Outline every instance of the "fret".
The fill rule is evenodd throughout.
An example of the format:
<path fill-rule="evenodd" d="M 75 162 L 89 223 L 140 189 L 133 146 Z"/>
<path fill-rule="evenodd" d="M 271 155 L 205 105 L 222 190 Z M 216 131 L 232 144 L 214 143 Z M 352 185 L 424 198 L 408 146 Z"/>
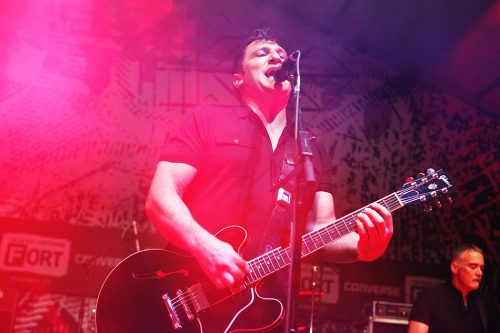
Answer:
<path fill-rule="evenodd" d="M 310 253 L 312 252 L 310 251 L 304 247 L 304 242 L 302 239 L 301 250 L 301 257 L 303 257 L 309 254 Z"/>
<path fill-rule="evenodd" d="M 341 236 L 342 236 L 346 235 L 349 231 L 350 230 L 349 225 L 350 216 L 346 217 L 345 217 L 341 219 L 340 218 L 341 225 L 340 223 L 341 231 Z"/>
<path fill-rule="evenodd" d="M 304 237 L 308 236 L 310 238 L 312 237 L 308 234 L 307 234 L 303 236 L 302 247 L 304 250 L 304 244 L 306 249 L 307 249 L 308 253 L 311 253 L 311 251 L 308 245 L 308 241 L 303 239 L 305 238 Z"/>
<path fill-rule="evenodd" d="M 265 276 L 265 271 L 263 269 L 260 258 L 261 257 L 255 259 L 255 261 L 254 269 L 255 269 L 260 279 L 261 278 Z"/>
<path fill-rule="evenodd" d="M 392 193 L 385 197 L 381 199 L 380 199 L 378 203 L 385 206 L 388 210 L 393 211 L 404 206 L 403 204 L 396 193 Z"/>
<path fill-rule="evenodd" d="M 262 269 L 264 272 L 264 276 L 267 276 L 270 272 L 269 262 L 266 260 L 266 256 L 265 254 L 261 256 L 260 257 L 260 261 Z"/>
<path fill-rule="evenodd" d="M 286 256 L 287 254 L 288 264 L 292 263 L 291 262 L 290 251 L 290 247 L 287 247 L 285 250 Z"/>
<path fill-rule="evenodd" d="M 274 257 L 275 257 L 277 262 L 278 262 L 278 265 L 280 268 L 286 265 L 285 258 L 283 258 L 283 257 L 280 250 L 278 249 L 274 250 L 273 249 Z M 280 262 L 281 259 L 281 264 Z"/>
<path fill-rule="evenodd" d="M 381 199 L 379 203 L 380 204 L 386 208 L 390 211 L 391 211 L 392 203 L 391 201 L 385 199 Z"/>
<path fill-rule="evenodd" d="M 323 238 L 322 234 L 324 234 L 324 229 L 322 230 L 317 232 L 318 235 L 320 240 L 321 240 L 323 246 L 324 245 L 328 243 L 328 241 L 325 241 Z"/>
<path fill-rule="evenodd" d="M 250 262 L 249 266 L 249 273 L 245 279 L 245 281 L 248 280 L 248 284 L 250 284 L 254 283 L 254 282 L 259 280 L 260 278 L 257 274 L 255 270 L 254 266 L 252 262 Z"/>
<path fill-rule="evenodd" d="M 272 267 L 272 271 L 276 271 L 278 269 L 275 267 L 279 267 L 278 262 L 277 264 L 276 260 L 271 256 L 272 252 L 269 252 L 267 255 L 268 258 L 271 266 Z M 274 259 L 274 263 L 273 264 L 273 259 Z"/>
<path fill-rule="evenodd" d="M 251 270 L 249 270 L 249 274 L 244 278 L 244 282 L 242 283 L 246 286 L 249 286 L 250 285 L 255 281 L 257 280 L 255 279 L 254 278 L 251 273 Z"/>
<path fill-rule="evenodd" d="M 320 231 L 325 237 L 329 237 L 328 238 L 327 244 L 328 243 L 335 240 L 335 238 L 337 235 L 338 234 L 333 226 L 332 227 L 334 228 L 322 228 L 324 229 Z M 335 231 L 335 234 L 332 234 L 333 231 Z"/>
<path fill-rule="evenodd" d="M 325 228 L 325 229 L 328 233 L 333 241 L 341 237 L 341 234 L 339 230 L 337 225 L 334 223 Z"/>
<path fill-rule="evenodd" d="M 308 236 L 309 239 L 302 238 L 302 246 L 301 253 L 302 257 L 309 254 L 310 253 L 314 251 L 312 250 L 311 249 L 311 248 L 313 244 L 310 238 L 312 237 L 308 234 L 303 236 Z"/>
<path fill-rule="evenodd" d="M 323 234 L 327 236 L 329 238 L 327 242 L 327 243 L 331 242 L 335 240 L 335 238 L 333 238 L 331 234 L 328 230 L 328 228 L 325 228 Z"/>
<path fill-rule="evenodd" d="M 315 232 L 313 237 L 312 238 L 315 246 L 315 250 L 316 250 L 324 246 L 325 244 L 321 238 L 318 232 Z"/>
<path fill-rule="evenodd" d="M 350 215 L 352 216 L 349 216 L 349 222 L 348 220 L 345 224 L 345 226 L 347 230 L 346 234 L 355 230 L 356 230 L 356 217 L 354 215 Z"/>

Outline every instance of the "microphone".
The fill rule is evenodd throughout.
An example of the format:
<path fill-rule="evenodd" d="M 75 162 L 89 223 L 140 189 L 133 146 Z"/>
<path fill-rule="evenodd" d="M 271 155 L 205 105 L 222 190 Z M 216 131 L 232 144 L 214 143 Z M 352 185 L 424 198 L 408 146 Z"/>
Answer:
<path fill-rule="evenodd" d="M 288 58 L 284 60 L 281 64 L 272 74 L 276 82 L 282 82 L 286 80 L 289 80 L 290 75 L 295 71 L 295 64 L 297 60 L 300 53 L 300 50 L 295 50 L 297 51 L 292 52 Z"/>

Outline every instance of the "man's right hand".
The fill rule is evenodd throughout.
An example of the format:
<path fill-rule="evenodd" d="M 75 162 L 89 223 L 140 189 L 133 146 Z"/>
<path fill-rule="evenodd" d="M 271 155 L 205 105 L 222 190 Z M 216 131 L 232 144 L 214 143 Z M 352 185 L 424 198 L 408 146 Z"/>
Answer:
<path fill-rule="evenodd" d="M 206 275 L 217 288 L 222 288 L 229 287 L 236 283 L 242 282 L 248 272 L 248 265 L 234 249 L 230 244 L 220 240 L 214 236 L 206 237 L 198 250 L 193 253 L 197 260 L 200 267 Z"/>

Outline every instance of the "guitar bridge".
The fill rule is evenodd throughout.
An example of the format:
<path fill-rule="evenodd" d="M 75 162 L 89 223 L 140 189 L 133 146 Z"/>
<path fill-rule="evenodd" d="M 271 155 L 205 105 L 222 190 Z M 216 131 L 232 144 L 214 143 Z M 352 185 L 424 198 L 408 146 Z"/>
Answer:
<path fill-rule="evenodd" d="M 162 299 L 166 308 L 173 325 L 174 329 L 181 329 L 182 327 L 181 322 L 177 313 L 177 312 L 172 304 L 171 300 L 168 295 L 168 294 L 164 293 L 166 294 L 162 295 Z"/>

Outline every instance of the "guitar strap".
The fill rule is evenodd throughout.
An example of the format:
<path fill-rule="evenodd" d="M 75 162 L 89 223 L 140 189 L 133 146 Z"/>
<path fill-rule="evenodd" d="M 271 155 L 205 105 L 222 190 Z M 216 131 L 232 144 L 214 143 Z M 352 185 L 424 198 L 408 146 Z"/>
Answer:
<path fill-rule="evenodd" d="M 267 252 L 278 246 L 285 247 L 289 245 L 290 241 L 291 224 L 293 220 L 292 208 L 294 203 L 295 178 L 292 173 L 295 169 L 296 165 L 295 152 L 295 139 L 288 137 L 286 144 L 280 175 L 278 179 L 279 184 L 277 184 L 272 188 L 276 198 L 275 205 L 272 211 L 269 223 L 264 234 L 262 245 L 262 251 Z M 284 178 L 286 182 L 281 183 Z"/>

